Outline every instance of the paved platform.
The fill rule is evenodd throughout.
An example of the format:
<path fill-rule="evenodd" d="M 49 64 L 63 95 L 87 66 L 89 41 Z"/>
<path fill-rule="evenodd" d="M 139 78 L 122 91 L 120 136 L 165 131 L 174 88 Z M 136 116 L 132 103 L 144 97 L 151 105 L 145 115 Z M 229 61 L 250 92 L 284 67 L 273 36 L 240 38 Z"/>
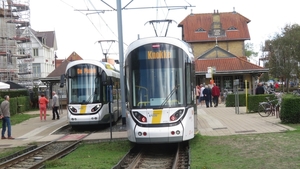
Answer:
<path fill-rule="evenodd" d="M 253 134 L 264 133 L 279 132 L 283 132 L 289 130 L 295 130 L 295 129 L 285 125 L 282 125 L 280 119 L 275 116 L 262 117 L 257 113 L 246 113 L 246 107 L 237 107 L 239 108 L 231 107 L 225 107 L 224 104 L 219 104 L 219 107 L 211 107 L 207 108 L 204 106 L 198 106 L 197 109 L 198 122 L 197 123 L 198 129 L 201 135 L 216 136 L 230 135 L 243 134 Z"/>
<path fill-rule="evenodd" d="M 197 124 L 198 130 L 201 135 L 218 136 L 240 134 L 255 134 L 260 133 L 281 132 L 294 129 L 285 125 L 280 124 L 280 119 L 274 116 L 266 117 L 262 117 L 256 113 L 247 115 L 245 107 L 239 107 L 239 114 L 236 113 L 236 109 L 233 107 L 225 107 L 222 103 L 217 107 L 213 107 L 207 108 L 203 106 L 197 106 Z M 53 135 L 54 131 L 58 128 L 68 124 L 66 110 L 63 110 L 59 120 L 52 120 L 52 110 L 47 111 L 48 116 L 46 121 L 40 121 L 39 117 L 33 118 L 19 124 L 12 126 L 12 136 L 16 138 L 13 140 L 4 139 L 0 141 L 0 148 L 15 147 L 29 144 L 29 143 L 50 141 L 59 139 L 63 141 L 75 139 L 79 137 L 83 137 L 83 135 L 74 134 L 64 138 L 62 134 Z M 85 138 L 85 140 L 97 140 L 114 138 L 121 139 L 126 139 L 127 135 L 126 131 L 122 132 L 112 132 L 112 137 L 110 133 L 94 133 Z M 39 114 L 39 111 L 26 112 L 26 113 Z"/>

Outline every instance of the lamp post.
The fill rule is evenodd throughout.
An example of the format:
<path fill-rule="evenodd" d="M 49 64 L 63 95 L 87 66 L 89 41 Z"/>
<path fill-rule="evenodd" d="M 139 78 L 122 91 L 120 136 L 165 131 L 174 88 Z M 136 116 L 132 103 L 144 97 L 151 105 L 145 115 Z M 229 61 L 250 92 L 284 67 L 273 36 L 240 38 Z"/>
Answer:
<path fill-rule="evenodd" d="M 54 61 L 55 68 L 56 70 L 56 61 L 58 57 L 57 56 L 55 51 L 55 63 Z"/>

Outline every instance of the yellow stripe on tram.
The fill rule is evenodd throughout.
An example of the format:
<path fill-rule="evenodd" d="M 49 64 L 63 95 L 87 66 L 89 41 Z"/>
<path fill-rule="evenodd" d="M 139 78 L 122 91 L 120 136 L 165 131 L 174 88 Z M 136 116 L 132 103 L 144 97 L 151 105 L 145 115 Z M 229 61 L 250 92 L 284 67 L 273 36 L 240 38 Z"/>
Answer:
<path fill-rule="evenodd" d="M 162 113 L 162 109 L 155 109 L 157 110 L 153 110 L 152 124 L 157 124 L 161 122 Z"/>
<path fill-rule="evenodd" d="M 80 114 L 85 114 L 86 113 L 86 109 L 87 105 L 81 105 Z"/>

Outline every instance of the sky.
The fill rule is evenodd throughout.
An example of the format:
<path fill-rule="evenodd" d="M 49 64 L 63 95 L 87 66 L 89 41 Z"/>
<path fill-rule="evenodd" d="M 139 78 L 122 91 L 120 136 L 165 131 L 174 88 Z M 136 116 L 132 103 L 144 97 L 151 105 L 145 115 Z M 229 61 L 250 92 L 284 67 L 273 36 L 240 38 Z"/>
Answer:
<path fill-rule="evenodd" d="M 210 1 L 194 0 L 122 0 L 121 5 L 123 8 L 126 4 L 128 8 L 122 11 L 123 46 L 125 55 L 128 45 L 138 38 L 148 37 L 156 35 L 151 24 L 145 24 L 151 20 L 156 20 L 171 19 L 175 21 L 170 24 L 168 30 L 168 36 L 181 38 L 181 28 L 177 26 L 183 19 L 191 13 L 213 13 L 214 9 L 220 12 L 231 12 L 234 10 L 252 21 L 248 24 L 251 40 L 246 42 L 253 43 L 255 52 L 259 52 L 261 47 L 265 40 L 269 39 L 276 33 L 280 33 L 282 28 L 288 24 L 300 24 L 300 11 L 294 0 L 288 0 L 284 1 L 274 0 L 270 1 L 260 0 L 247 1 L 241 0 L 214 0 Z M 115 59 L 119 59 L 118 42 L 118 24 L 116 6 L 116 0 L 30 0 L 31 28 L 37 31 L 55 31 L 58 48 L 57 55 L 59 59 L 64 59 L 70 56 L 73 50 L 84 59 L 102 60 L 105 52 L 107 57 L 111 57 Z M 159 35 L 165 35 L 166 24 L 160 23 L 155 26 Z M 169 10 L 164 6 L 188 6 L 187 8 L 175 9 Z M 252 62 L 257 62 L 262 53 L 258 57 L 252 58 Z"/>

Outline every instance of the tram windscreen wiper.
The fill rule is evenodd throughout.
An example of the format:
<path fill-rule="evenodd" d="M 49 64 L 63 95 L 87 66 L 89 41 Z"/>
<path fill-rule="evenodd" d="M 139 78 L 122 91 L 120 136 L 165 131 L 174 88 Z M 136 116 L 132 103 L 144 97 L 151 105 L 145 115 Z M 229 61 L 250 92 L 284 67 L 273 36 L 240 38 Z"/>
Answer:
<path fill-rule="evenodd" d="M 86 99 L 85 103 L 90 103 L 91 98 L 92 99 L 94 94 L 91 94 L 87 100 Z"/>
<path fill-rule="evenodd" d="M 161 105 L 160 107 L 164 106 L 169 100 L 178 88 L 179 86 L 179 84 L 175 86 L 170 93 L 169 95 L 168 93 L 168 95 Z"/>

